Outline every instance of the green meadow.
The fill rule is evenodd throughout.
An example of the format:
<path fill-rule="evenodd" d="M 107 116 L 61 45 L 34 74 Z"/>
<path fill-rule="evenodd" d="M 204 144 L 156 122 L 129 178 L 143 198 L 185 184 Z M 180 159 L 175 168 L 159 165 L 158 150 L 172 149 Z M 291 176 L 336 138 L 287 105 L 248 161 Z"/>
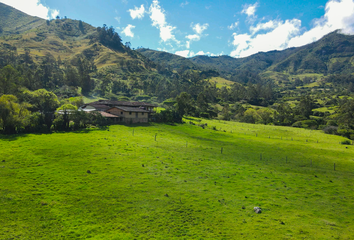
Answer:
<path fill-rule="evenodd" d="M 338 136 L 326 135 L 320 131 L 209 120 L 185 119 L 187 123 L 174 125 L 162 124 L 136 125 L 112 125 L 105 129 L 94 129 L 68 133 L 13 135 L 0 137 L 0 239 L 242 239 L 354 239 L 353 201 L 354 197 L 354 146 L 341 144 L 345 139 Z M 261 207 L 262 213 L 258 214 L 254 212 L 253 207 Z"/>

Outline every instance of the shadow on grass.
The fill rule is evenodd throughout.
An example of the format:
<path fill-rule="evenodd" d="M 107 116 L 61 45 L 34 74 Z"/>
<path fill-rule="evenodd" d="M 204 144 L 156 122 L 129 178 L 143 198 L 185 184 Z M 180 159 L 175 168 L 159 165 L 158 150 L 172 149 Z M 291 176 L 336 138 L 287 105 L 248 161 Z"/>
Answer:
<path fill-rule="evenodd" d="M 128 127 L 149 127 L 154 125 L 151 123 L 134 123 L 130 124 L 115 124 L 119 126 L 120 125 Z"/>
<path fill-rule="evenodd" d="M 4 134 L 0 134 L 0 140 L 5 141 L 15 141 L 20 138 L 26 137 L 29 134 L 10 134 L 6 135 Z"/>

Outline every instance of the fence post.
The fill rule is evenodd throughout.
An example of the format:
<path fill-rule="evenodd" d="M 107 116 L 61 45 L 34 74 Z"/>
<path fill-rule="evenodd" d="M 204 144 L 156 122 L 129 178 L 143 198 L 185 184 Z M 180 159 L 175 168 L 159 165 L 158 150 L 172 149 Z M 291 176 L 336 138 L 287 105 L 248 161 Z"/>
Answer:
<path fill-rule="evenodd" d="M 156 138 L 157 134 L 155 134 L 155 140 L 156 142 Z"/>

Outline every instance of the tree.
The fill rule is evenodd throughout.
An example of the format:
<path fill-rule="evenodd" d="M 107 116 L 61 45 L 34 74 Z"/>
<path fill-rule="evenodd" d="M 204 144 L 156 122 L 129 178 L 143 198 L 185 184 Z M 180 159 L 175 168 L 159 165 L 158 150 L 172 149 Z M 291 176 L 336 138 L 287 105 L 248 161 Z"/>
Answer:
<path fill-rule="evenodd" d="M 61 125 L 62 130 L 67 130 L 69 129 L 70 115 L 75 113 L 74 112 L 77 110 L 77 107 L 71 104 L 64 104 L 58 108 L 57 109 L 56 113 L 57 117 L 62 118 L 62 127 Z"/>
<path fill-rule="evenodd" d="M 230 109 L 229 106 L 229 104 L 225 104 L 225 105 L 222 110 L 222 117 L 223 115 L 222 119 L 225 120 L 230 120 L 230 116 L 231 116 L 229 109 Z"/>
<path fill-rule="evenodd" d="M 203 92 L 202 92 L 198 95 L 196 103 L 201 112 L 206 112 L 208 108 L 208 104 L 207 99 Z"/>
<path fill-rule="evenodd" d="M 126 42 L 125 45 L 126 48 L 130 49 L 131 47 L 131 43 L 130 42 Z"/>
<path fill-rule="evenodd" d="M 80 31 L 84 34 L 85 34 L 85 29 L 82 21 L 80 19 L 79 22 L 78 26 Z"/>
<path fill-rule="evenodd" d="M 18 86 L 19 83 L 20 85 L 21 79 L 20 75 L 17 70 L 12 67 L 11 65 L 6 65 L 0 72 L 0 94 L 12 94 L 16 93 Z"/>
<path fill-rule="evenodd" d="M 2 95 L 0 98 L 0 124 L 2 128 L 5 133 L 14 133 L 20 128 L 25 126 L 26 122 L 25 121 L 27 116 L 30 115 L 30 110 L 29 112 L 27 108 L 30 106 L 27 102 L 22 104 L 18 103 L 18 99 L 13 95 Z"/>
<path fill-rule="evenodd" d="M 300 102 L 297 107 L 297 110 L 298 114 L 303 116 L 308 119 L 309 117 L 312 113 L 312 109 L 313 109 L 315 104 L 313 99 L 308 95 L 301 97 Z"/>
<path fill-rule="evenodd" d="M 278 125 L 282 125 L 289 126 L 294 123 L 294 115 L 293 110 L 288 103 L 282 103 L 278 105 L 276 111 L 274 115 L 274 124 Z"/>
<path fill-rule="evenodd" d="M 24 93 L 33 107 L 31 108 L 35 111 L 39 111 L 41 113 L 43 121 L 47 127 L 48 132 L 49 131 L 53 121 L 53 118 L 55 110 L 59 107 L 59 102 L 56 95 L 52 92 L 50 92 L 44 89 L 40 89 L 32 92 L 31 91 L 27 91 Z"/>
<path fill-rule="evenodd" d="M 179 114 L 179 115 L 183 116 L 183 115 L 191 113 L 195 108 L 193 106 L 193 102 L 190 94 L 186 93 L 187 92 L 182 92 L 178 97 L 177 95 L 176 102 L 176 110 Z"/>
<path fill-rule="evenodd" d="M 257 113 L 260 118 L 259 122 L 266 125 L 267 124 L 271 123 L 272 121 L 273 123 L 273 113 L 270 109 L 266 108 L 262 108 L 258 110 L 257 109 Z"/>

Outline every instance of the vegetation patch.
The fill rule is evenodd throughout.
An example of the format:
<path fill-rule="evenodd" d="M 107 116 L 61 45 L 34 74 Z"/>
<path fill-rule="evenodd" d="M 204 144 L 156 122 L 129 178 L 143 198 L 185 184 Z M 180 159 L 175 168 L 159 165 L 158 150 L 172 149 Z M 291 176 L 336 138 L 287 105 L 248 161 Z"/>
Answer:
<path fill-rule="evenodd" d="M 320 131 L 307 130 L 303 129 L 190 118 L 197 125 L 185 124 L 170 125 L 154 124 L 143 126 L 111 126 L 106 129 L 66 133 L 16 135 L 2 136 L 0 140 L 0 238 L 58 239 L 65 238 L 85 239 L 89 238 L 106 239 L 156 239 L 205 238 L 209 239 L 260 238 L 266 235 L 271 239 L 291 238 L 326 239 L 341 238 L 350 239 L 354 237 L 352 230 L 353 175 L 354 163 L 353 158 L 354 148 L 340 144 L 344 139 L 338 136 L 326 135 Z M 255 207 L 259 207 L 261 212 L 255 213 Z"/>

